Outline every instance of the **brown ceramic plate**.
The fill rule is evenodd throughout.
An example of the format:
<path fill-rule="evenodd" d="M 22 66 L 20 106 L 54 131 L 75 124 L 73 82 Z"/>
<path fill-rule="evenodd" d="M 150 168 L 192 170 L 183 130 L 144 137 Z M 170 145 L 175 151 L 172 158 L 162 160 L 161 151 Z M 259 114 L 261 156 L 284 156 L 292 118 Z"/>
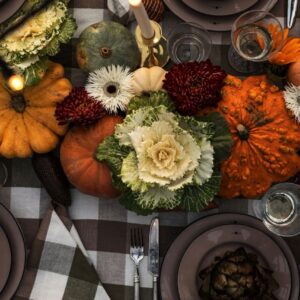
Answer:
<path fill-rule="evenodd" d="M 186 22 L 194 23 L 204 27 L 208 30 L 215 31 L 230 31 L 233 23 L 240 14 L 236 14 L 228 16 L 211 16 L 204 14 L 202 14 L 194 10 L 183 3 L 182 0 L 164 0 L 165 3 L 173 13 Z M 252 9 L 267 11 L 271 10 L 277 2 L 279 0 L 260 0 L 250 8 Z M 228 1 L 225 0 L 221 2 Z"/>
<path fill-rule="evenodd" d="M 196 238 L 187 249 L 180 263 L 178 274 L 178 289 L 181 300 L 194 300 L 201 299 L 198 292 L 202 284 L 199 275 L 200 272 L 211 265 L 217 256 L 222 257 L 228 251 L 234 251 L 240 247 L 243 247 L 247 253 L 254 253 L 257 257 L 260 265 L 273 271 L 273 277 L 279 285 L 279 288 L 273 293 L 277 300 L 284 300 L 289 299 L 291 288 L 291 277 L 289 265 L 282 251 L 275 241 L 261 231 L 249 226 L 234 224 L 236 225 L 222 225 L 207 231 Z"/>
<path fill-rule="evenodd" d="M 0 295 L 8 279 L 11 268 L 11 251 L 8 239 L 5 233 L 1 227 L 0 225 L 0 273 Z"/>
<path fill-rule="evenodd" d="M 0 12 L 0 23 L 4 22 L 14 14 L 16 13 L 18 9 L 22 6 L 25 1 L 26 0 L 9 0 L 7 1 L 3 1 L 3 3 L 1 3 Z"/>
<path fill-rule="evenodd" d="M 24 270 L 25 264 L 25 259 L 26 255 L 24 241 L 20 228 L 15 219 L 8 209 L 4 205 L 0 204 L 0 225 L 5 233 L 9 243 L 11 252 L 11 266 L 9 275 L 6 283 L 0 294 L 0 300 L 8 300 L 13 299 L 13 295 L 14 295 L 22 278 Z M 0 272 L 2 272 L 1 268 Z"/>
<path fill-rule="evenodd" d="M 184 3 L 191 8 L 200 13 L 201 13 L 213 16 L 222 16 L 236 14 L 244 11 L 250 8 L 259 0 L 249 0 L 245 1 L 237 0 L 226 0 L 222 1 L 218 0 L 212 0 L 208 1 L 204 0 L 182 0 L 183 4 Z"/>
<path fill-rule="evenodd" d="M 161 295 L 163 300 L 180 300 L 178 289 L 178 272 L 181 261 L 189 245 L 199 236 L 203 233 L 219 226 L 228 225 L 242 225 L 251 227 L 260 231 L 265 234 L 275 242 L 283 252 L 290 269 L 291 285 L 291 291 L 289 299 L 285 300 L 298 300 L 299 292 L 299 277 L 297 265 L 294 257 L 290 249 L 284 240 L 268 231 L 259 219 L 246 215 L 240 214 L 224 213 L 209 216 L 201 219 L 193 223 L 182 232 L 171 245 L 164 259 L 161 270 L 160 285 Z"/>

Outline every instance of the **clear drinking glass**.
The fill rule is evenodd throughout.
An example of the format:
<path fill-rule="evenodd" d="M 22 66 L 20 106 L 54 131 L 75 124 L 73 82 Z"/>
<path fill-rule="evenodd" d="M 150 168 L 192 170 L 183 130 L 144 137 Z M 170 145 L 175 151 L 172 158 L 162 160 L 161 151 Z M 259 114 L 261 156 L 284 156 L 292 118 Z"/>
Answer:
<path fill-rule="evenodd" d="M 168 50 L 171 60 L 175 63 L 179 63 L 195 61 L 199 62 L 208 59 L 211 52 L 212 43 L 209 34 L 205 28 L 196 24 L 192 23 L 179 23 L 173 30 L 170 34 L 168 38 Z"/>
<path fill-rule="evenodd" d="M 283 236 L 292 236 L 296 235 L 300 233 L 300 186 L 296 184 L 292 183 L 280 183 L 282 184 L 277 184 L 270 188 L 260 201 L 253 201 L 253 206 L 254 214 L 263 221 L 264 225 L 272 232 L 278 235 Z"/>
<path fill-rule="evenodd" d="M 267 61 L 270 57 L 281 49 L 284 37 L 283 29 L 278 19 L 270 13 L 263 11 L 252 10 L 245 13 L 236 19 L 232 27 L 231 36 L 232 47 L 229 51 L 229 62 L 233 68 L 244 73 L 255 72 L 256 67 L 260 68 L 262 64 L 255 64 L 255 62 L 260 62 Z M 248 72 L 247 68 L 252 69 Z M 254 65 L 250 63 L 254 61 Z"/>

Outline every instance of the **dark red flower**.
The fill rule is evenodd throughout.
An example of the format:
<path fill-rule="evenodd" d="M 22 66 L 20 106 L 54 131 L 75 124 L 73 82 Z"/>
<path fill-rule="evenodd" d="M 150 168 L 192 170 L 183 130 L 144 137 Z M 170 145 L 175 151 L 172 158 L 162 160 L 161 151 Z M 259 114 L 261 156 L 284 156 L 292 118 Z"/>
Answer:
<path fill-rule="evenodd" d="M 71 92 L 61 103 L 57 103 L 56 107 L 55 116 L 60 125 L 63 125 L 67 123 L 72 123 L 76 125 L 80 125 L 87 126 L 93 123 L 104 116 L 106 112 L 100 102 L 97 101 L 90 97 L 84 87 L 74 87 Z"/>
<path fill-rule="evenodd" d="M 210 60 L 207 60 L 202 62 L 191 62 L 174 65 L 166 75 L 164 82 L 163 87 L 170 95 L 175 104 L 176 107 L 179 112 L 184 115 L 195 115 L 199 109 L 211 106 L 216 106 L 217 102 L 221 99 L 220 91 L 224 84 L 223 81 L 227 74 L 218 66 L 213 66 Z"/>

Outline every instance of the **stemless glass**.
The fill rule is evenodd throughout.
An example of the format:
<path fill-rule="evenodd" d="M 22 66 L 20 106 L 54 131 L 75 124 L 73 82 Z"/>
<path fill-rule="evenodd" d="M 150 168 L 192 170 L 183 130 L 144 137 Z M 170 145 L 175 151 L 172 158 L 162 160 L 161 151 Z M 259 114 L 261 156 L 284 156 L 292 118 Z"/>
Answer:
<path fill-rule="evenodd" d="M 230 49 L 229 54 L 229 61 L 233 68 L 244 73 L 247 73 L 247 67 L 245 71 L 245 65 L 248 66 L 247 61 L 254 62 L 265 62 L 281 49 L 283 43 L 284 37 L 283 29 L 278 19 L 270 13 L 263 11 L 253 10 L 245 13 L 236 19 L 232 27 L 231 36 L 231 40 L 233 49 Z M 251 64 L 248 68 L 255 68 Z M 237 53 L 239 60 L 235 57 Z M 257 66 L 261 66 L 261 64 L 257 64 Z"/>
<path fill-rule="evenodd" d="M 170 34 L 168 38 L 168 50 L 171 60 L 175 63 L 179 63 L 195 61 L 199 62 L 207 59 L 211 52 L 212 43 L 208 32 L 203 27 L 193 23 L 179 23 L 173 30 Z"/>
<path fill-rule="evenodd" d="M 280 183 L 282 184 L 277 184 L 270 188 L 260 201 L 253 201 L 253 206 L 254 214 L 263 221 L 264 225 L 272 232 L 278 235 L 283 236 L 292 236 L 296 235 L 300 233 L 300 186 L 296 184 L 292 183 Z"/>

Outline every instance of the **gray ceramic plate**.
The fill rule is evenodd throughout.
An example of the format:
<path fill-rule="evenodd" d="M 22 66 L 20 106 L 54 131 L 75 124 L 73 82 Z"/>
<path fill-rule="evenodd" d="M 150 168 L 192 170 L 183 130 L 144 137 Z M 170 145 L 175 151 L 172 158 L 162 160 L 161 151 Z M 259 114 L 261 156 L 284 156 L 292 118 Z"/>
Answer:
<path fill-rule="evenodd" d="M 291 288 L 291 277 L 289 265 L 282 251 L 275 241 L 263 232 L 251 227 L 243 225 L 222 225 L 205 232 L 196 238 L 187 249 L 180 263 L 178 274 L 178 289 L 181 300 L 194 300 L 201 299 L 198 292 L 201 285 L 201 281 L 198 273 L 210 266 L 214 261 L 217 256 L 222 257 L 228 251 L 234 251 L 242 246 L 247 252 L 256 254 L 260 265 L 273 271 L 273 277 L 279 285 L 279 288 L 273 293 L 277 300 L 284 300 L 289 299 Z"/>
<path fill-rule="evenodd" d="M 200 13 L 201 13 L 213 16 L 222 16 L 236 14 L 244 11 L 250 8 L 259 0 L 249 0 L 245 1 L 237 0 L 212 0 L 208 1 L 204 0 L 182 0 L 183 4 L 184 3 L 191 8 Z"/>
<path fill-rule="evenodd" d="M 6 0 L 8 1 L 3 1 L 3 3 L 1 3 L 0 12 L 0 23 L 4 22 L 5 21 L 9 18 L 15 13 L 16 13 L 18 9 L 22 6 L 25 1 L 26 0 Z"/>
<path fill-rule="evenodd" d="M 0 300 L 8 300 L 12 299 L 18 287 L 23 275 L 25 264 L 25 260 L 26 254 L 23 236 L 21 232 L 20 228 L 15 219 L 8 209 L 4 205 L 0 204 L 0 225 L 5 233 L 10 245 L 11 253 L 10 252 L 11 260 L 11 267 L 9 276 L 7 281 L 0 295 Z M 0 272 L 2 272 L 1 268 Z"/>
<path fill-rule="evenodd" d="M 0 295 L 8 279 L 11 268 L 11 251 L 8 239 L 6 235 L 1 226 L 0 227 L 0 276 Z"/>
<path fill-rule="evenodd" d="M 199 13 L 186 5 L 180 0 L 164 0 L 165 3 L 173 13 L 186 22 L 191 22 L 202 26 L 208 30 L 215 31 L 230 31 L 233 23 L 240 14 L 236 14 L 228 16 L 211 16 Z M 250 8 L 252 9 L 267 11 L 271 10 L 277 2 L 279 0 L 260 0 Z M 228 1 L 224 0 L 222 1 Z"/>
<path fill-rule="evenodd" d="M 290 249 L 284 240 L 268 231 L 259 219 L 246 215 L 238 214 L 224 213 L 205 217 L 193 223 L 182 232 L 171 245 L 164 259 L 161 270 L 160 285 L 161 295 L 163 300 L 181 300 L 178 291 L 178 271 L 182 258 L 190 244 L 201 234 L 216 227 L 226 225 L 245 225 L 257 229 L 265 234 L 277 244 L 284 254 L 289 265 L 291 277 L 291 293 L 290 298 L 285 300 L 298 300 L 299 292 L 299 275 L 296 261 Z"/>

